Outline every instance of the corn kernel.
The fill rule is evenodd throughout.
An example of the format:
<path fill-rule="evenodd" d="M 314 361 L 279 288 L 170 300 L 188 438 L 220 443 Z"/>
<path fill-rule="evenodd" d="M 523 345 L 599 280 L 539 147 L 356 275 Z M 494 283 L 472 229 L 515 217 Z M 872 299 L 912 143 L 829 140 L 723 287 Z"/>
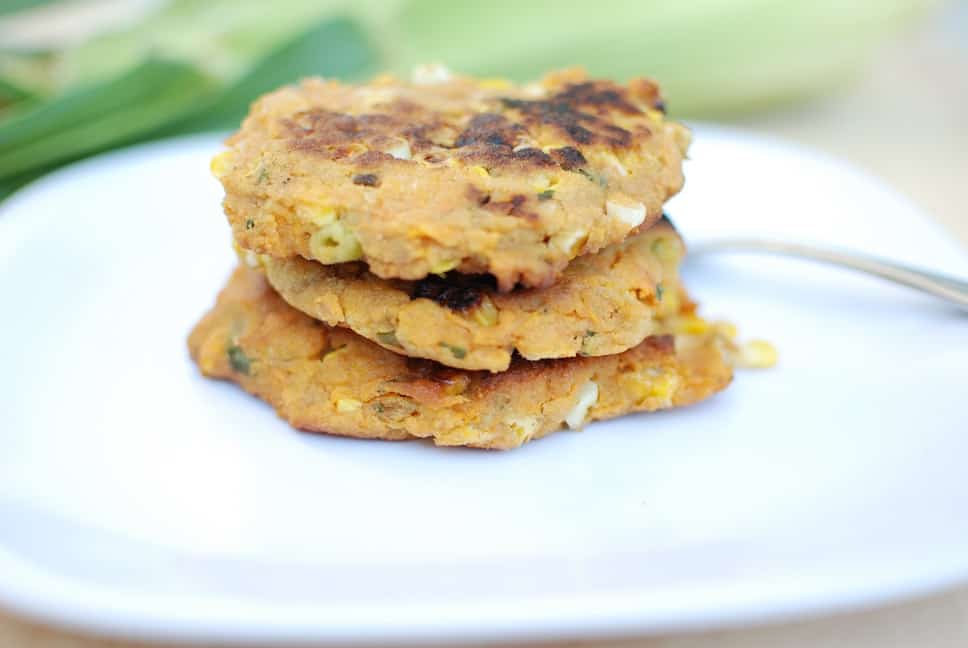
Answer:
<path fill-rule="evenodd" d="M 310 251 L 315 259 L 325 264 L 334 264 L 358 260 L 363 257 L 362 249 L 356 236 L 344 225 L 337 220 L 323 226 L 312 235 L 309 242 Z"/>
<path fill-rule="evenodd" d="M 680 292 L 675 284 L 672 285 L 664 284 L 664 288 L 662 300 L 657 309 L 657 313 L 661 317 L 673 316 L 681 311 L 681 297 Z"/>
<path fill-rule="evenodd" d="M 637 227 L 645 220 L 646 214 L 645 204 L 639 203 L 630 206 L 622 205 L 613 201 L 606 201 L 606 213 L 612 218 L 620 221 L 626 224 L 631 228 Z"/>
<path fill-rule="evenodd" d="M 445 66 L 440 64 L 424 64 L 415 66 L 412 75 L 413 83 L 419 85 L 433 85 L 450 81 L 453 75 L 450 70 Z"/>
<path fill-rule="evenodd" d="M 458 259 L 447 259 L 438 261 L 433 264 L 430 269 L 432 274 L 443 274 L 452 270 L 458 266 L 461 261 Z"/>
<path fill-rule="evenodd" d="M 664 403 L 671 403 L 672 398 L 679 386 L 679 377 L 673 373 L 668 373 L 649 382 L 651 386 L 649 396 L 659 399 Z"/>
<path fill-rule="evenodd" d="M 322 352 L 320 359 L 324 364 L 328 360 L 333 360 L 338 358 L 339 356 L 344 355 L 347 349 L 347 345 L 344 344 L 334 348 L 329 348 Z"/>
<path fill-rule="evenodd" d="M 264 265 L 268 258 L 266 255 L 262 255 L 250 250 L 244 249 L 233 240 L 232 246 L 238 260 L 245 265 L 252 268 L 258 268 Z"/>
<path fill-rule="evenodd" d="M 401 140 L 387 148 L 384 152 L 397 159 L 410 160 L 412 157 L 412 153 L 408 140 Z"/>
<path fill-rule="evenodd" d="M 771 344 L 763 340 L 751 340 L 745 344 L 741 345 L 738 350 L 733 356 L 733 362 L 737 367 L 746 368 L 769 368 L 775 366 L 778 360 L 778 352 Z"/>
<path fill-rule="evenodd" d="M 221 177 L 227 173 L 231 166 L 232 151 L 225 151 L 214 156 L 210 163 L 210 170 L 213 175 L 217 177 Z"/>
<path fill-rule="evenodd" d="M 257 268 L 261 266 L 261 262 L 258 254 L 250 250 L 244 250 L 244 261 L 247 266 L 251 268 Z"/>
<path fill-rule="evenodd" d="M 551 187 L 551 180 L 546 174 L 538 174 L 533 179 L 531 185 L 532 189 L 537 192 L 545 191 Z"/>
<path fill-rule="evenodd" d="M 679 387 L 680 381 L 678 376 L 673 373 L 659 372 L 647 372 L 647 375 L 637 374 L 628 374 L 621 380 L 623 388 L 634 396 L 636 404 L 642 404 L 649 400 L 658 400 L 660 406 L 667 406 L 672 404 L 672 399 Z"/>
<path fill-rule="evenodd" d="M 493 301 L 486 295 L 484 295 L 477 307 L 472 310 L 471 314 L 474 320 L 482 326 L 490 327 L 496 325 L 498 322 L 499 313 Z"/>
<path fill-rule="evenodd" d="M 509 80 L 501 78 L 486 78 L 479 81 L 479 85 L 482 89 L 499 90 L 505 90 L 511 88 L 511 83 Z"/>
<path fill-rule="evenodd" d="M 615 169 L 619 176 L 625 177 L 629 175 L 629 171 L 615 155 L 611 154 L 605 154 L 605 160 Z"/>
<path fill-rule="evenodd" d="M 697 316 L 693 315 L 670 318 L 669 322 L 669 326 L 672 332 L 679 334 L 684 334 L 699 335 L 708 332 L 710 326 L 708 322 Z"/>
<path fill-rule="evenodd" d="M 676 243 L 665 237 L 659 237 L 652 241 L 650 248 L 653 255 L 661 261 L 666 263 L 678 261 L 679 257 L 679 247 Z"/>
<path fill-rule="evenodd" d="M 544 97 L 547 93 L 546 89 L 541 85 L 537 83 L 531 83 L 522 87 L 522 93 L 529 98 L 539 98 Z"/>
<path fill-rule="evenodd" d="M 341 413 L 349 413 L 354 412 L 360 409 L 363 404 L 358 400 L 350 398 L 339 398 L 336 403 L 336 410 Z"/>
<path fill-rule="evenodd" d="M 588 381 L 579 389 L 575 403 L 564 419 L 570 429 L 577 429 L 583 426 L 590 408 L 597 402 L 599 394 L 598 384 L 593 381 Z"/>
<path fill-rule="evenodd" d="M 470 384 L 470 376 L 465 373 L 457 373 L 442 382 L 443 386 L 443 391 L 448 395 L 453 396 L 457 396 L 466 392 Z"/>
<path fill-rule="evenodd" d="M 508 422 L 516 441 L 521 444 L 525 443 L 531 439 L 537 431 L 539 424 L 539 419 L 536 417 L 521 417 L 512 419 Z"/>
<path fill-rule="evenodd" d="M 471 166 L 469 170 L 473 171 L 483 178 L 489 178 L 490 174 L 486 168 L 478 165 L 479 166 Z"/>
<path fill-rule="evenodd" d="M 562 232 L 555 235 L 550 239 L 550 243 L 558 249 L 571 255 L 575 254 L 585 242 L 587 239 L 587 231 L 580 229 L 570 232 Z"/>
<path fill-rule="evenodd" d="M 738 331 L 735 325 L 730 322 L 722 321 L 713 324 L 713 329 L 716 334 L 728 340 L 732 340 L 736 338 L 738 334 Z"/>
<path fill-rule="evenodd" d="M 337 213 L 335 209 L 331 207 L 325 207 L 306 205 L 299 205 L 296 209 L 297 216 L 302 220 L 307 221 L 318 227 L 322 227 L 336 221 L 337 219 Z"/>

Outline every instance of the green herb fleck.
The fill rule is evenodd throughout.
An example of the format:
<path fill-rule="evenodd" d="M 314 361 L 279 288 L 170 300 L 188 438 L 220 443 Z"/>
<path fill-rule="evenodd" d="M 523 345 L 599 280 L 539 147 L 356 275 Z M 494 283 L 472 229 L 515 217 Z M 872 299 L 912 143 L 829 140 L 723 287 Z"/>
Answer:
<path fill-rule="evenodd" d="M 592 330 L 586 330 L 583 336 L 587 338 L 596 336 L 597 332 Z"/>
<path fill-rule="evenodd" d="M 255 224 L 253 220 L 249 219 L 245 221 L 245 228 L 246 230 L 250 230 L 254 228 Z"/>
<path fill-rule="evenodd" d="M 234 371 L 246 375 L 250 375 L 251 362 L 240 346 L 233 344 L 227 348 L 227 355 L 231 366 Z"/>
<path fill-rule="evenodd" d="M 448 348 L 452 354 L 456 359 L 462 359 L 466 357 L 467 352 L 464 348 L 457 346 L 450 345 L 445 343 L 441 343 L 441 346 Z"/>
<path fill-rule="evenodd" d="M 383 332 L 377 332 L 377 339 L 380 343 L 392 346 L 398 347 L 402 347 L 396 335 L 394 330 Z"/>
<path fill-rule="evenodd" d="M 385 407 L 383 403 L 382 402 L 378 402 L 373 405 L 374 410 L 378 413 L 384 413 L 385 409 Z"/>
<path fill-rule="evenodd" d="M 549 189 L 541 192 L 536 195 L 540 201 L 544 201 L 553 198 L 554 194 L 554 190 Z"/>
<path fill-rule="evenodd" d="M 662 283 L 658 283 L 655 288 L 656 299 L 661 302 L 665 291 L 664 285 Z"/>
<path fill-rule="evenodd" d="M 256 180 L 256 184 L 261 184 L 267 181 L 269 176 L 268 177 L 268 172 L 265 167 L 261 166 L 258 171 Z"/>
<path fill-rule="evenodd" d="M 607 179 L 603 176 L 598 176 L 594 175 L 587 171 L 579 168 L 577 172 L 582 175 L 591 182 L 595 183 L 604 188 L 607 188 L 608 184 Z"/>

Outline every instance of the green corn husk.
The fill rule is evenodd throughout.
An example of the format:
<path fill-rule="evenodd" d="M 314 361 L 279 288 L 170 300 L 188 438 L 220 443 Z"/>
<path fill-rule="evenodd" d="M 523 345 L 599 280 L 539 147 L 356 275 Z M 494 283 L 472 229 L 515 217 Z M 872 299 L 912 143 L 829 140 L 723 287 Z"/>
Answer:
<path fill-rule="evenodd" d="M 597 0 L 593 3 L 542 3 L 517 0 L 490 0 L 486 3 L 439 0 L 409 0 L 403 3 L 396 20 L 400 35 L 392 60 L 400 73 L 419 62 L 443 62 L 460 72 L 525 80 L 540 77 L 548 70 L 570 65 L 584 65 L 591 74 L 623 79 L 645 75 L 658 79 L 677 116 L 714 117 L 763 108 L 819 91 L 841 82 L 871 56 L 874 46 L 938 3 L 934 0 L 858 0 L 847 3 L 831 0 L 705 0 L 682 2 L 659 0 Z"/>
<path fill-rule="evenodd" d="M 248 3 L 177 0 L 143 24 L 61 52 L 33 53 L 0 52 L 0 101 L 0 188 L 9 189 L 40 171 L 74 158 L 140 139 L 210 129 L 228 129 L 237 125 L 253 97 L 310 73 L 354 78 L 376 70 L 376 55 L 366 35 L 355 22 L 339 18 L 318 20 L 327 3 L 288 0 L 292 10 L 276 21 L 263 21 Z"/>
<path fill-rule="evenodd" d="M 42 104 L 37 109 L 0 124 L 0 179 L 12 176 L 125 141 L 132 136 L 162 126 L 174 117 L 184 115 L 194 108 L 198 99 L 211 90 L 213 81 L 190 66 L 182 63 L 148 60 L 122 77 L 107 84 L 84 88 L 64 95 L 58 101 Z"/>

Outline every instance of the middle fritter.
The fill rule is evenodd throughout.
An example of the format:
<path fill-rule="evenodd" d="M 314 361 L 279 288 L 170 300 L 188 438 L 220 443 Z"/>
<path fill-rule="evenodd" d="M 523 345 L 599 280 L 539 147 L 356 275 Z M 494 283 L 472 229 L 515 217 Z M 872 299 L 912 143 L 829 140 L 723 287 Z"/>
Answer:
<path fill-rule="evenodd" d="M 623 242 L 572 261 L 556 284 L 544 289 L 518 289 L 509 293 L 499 293 L 491 277 L 450 273 L 417 281 L 386 280 L 371 274 L 362 262 L 328 266 L 299 258 L 279 259 L 264 256 L 258 258 L 271 284 L 290 305 L 329 325 L 346 327 L 388 349 L 411 356 L 431 359 L 454 368 L 497 372 L 506 370 L 515 351 L 528 360 L 618 354 L 657 332 L 656 318 L 677 313 L 682 299 L 677 270 L 685 248 L 671 223 L 665 218 L 655 226 Z"/>

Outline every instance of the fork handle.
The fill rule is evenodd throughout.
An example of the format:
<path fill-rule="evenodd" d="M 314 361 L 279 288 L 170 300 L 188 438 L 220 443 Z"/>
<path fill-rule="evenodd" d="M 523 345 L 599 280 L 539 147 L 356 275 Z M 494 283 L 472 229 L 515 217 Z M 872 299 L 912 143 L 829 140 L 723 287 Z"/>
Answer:
<path fill-rule="evenodd" d="M 871 275 L 933 295 L 968 312 L 968 281 L 918 269 L 866 255 L 829 249 L 823 249 L 797 243 L 742 238 L 724 239 L 696 245 L 692 251 L 697 254 L 712 252 L 736 252 L 769 253 L 803 258 L 831 265 L 845 267 Z"/>

